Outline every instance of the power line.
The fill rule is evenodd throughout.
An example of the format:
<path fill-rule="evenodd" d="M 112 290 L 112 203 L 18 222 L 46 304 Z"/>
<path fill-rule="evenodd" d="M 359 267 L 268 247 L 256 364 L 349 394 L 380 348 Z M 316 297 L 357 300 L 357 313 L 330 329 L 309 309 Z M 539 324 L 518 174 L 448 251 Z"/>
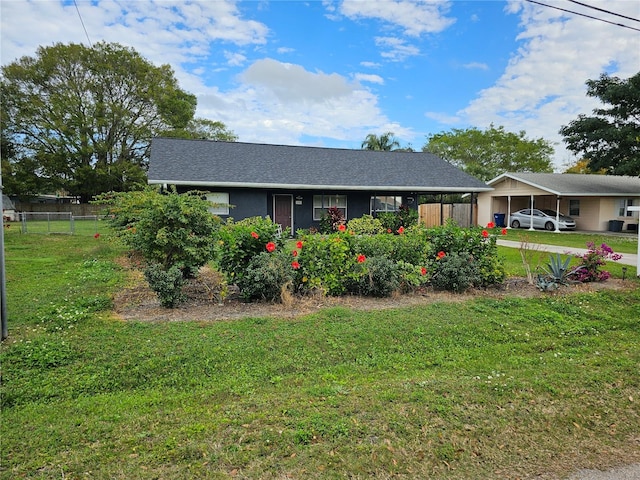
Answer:
<path fill-rule="evenodd" d="M 92 48 L 92 44 L 88 33 L 84 23 L 80 12 L 77 4 L 76 0 L 74 0 L 74 4 L 79 18 L 83 28 L 89 44 L 90 48 Z"/>
<path fill-rule="evenodd" d="M 576 0 L 567 0 L 572 3 L 573 3 L 605 13 L 623 18 L 634 21 L 639 22 L 640 22 L 640 19 L 638 19 L 617 13 L 604 9 L 594 6 L 589 5 L 578 1 Z"/>
<path fill-rule="evenodd" d="M 640 32 L 640 29 L 622 24 L 614 22 L 597 17 L 569 10 L 551 5 L 542 3 L 534 0 L 525 0 L 538 5 L 547 7 L 570 13 L 592 19 L 597 20 L 617 26 L 621 27 L 626 28 Z"/>

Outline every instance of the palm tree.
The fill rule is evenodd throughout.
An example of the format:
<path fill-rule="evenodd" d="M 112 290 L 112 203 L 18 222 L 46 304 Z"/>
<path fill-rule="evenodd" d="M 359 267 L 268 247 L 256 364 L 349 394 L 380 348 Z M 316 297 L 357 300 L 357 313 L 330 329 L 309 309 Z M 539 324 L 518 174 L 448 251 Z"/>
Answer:
<path fill-rule="evenodd" d="M 362 143 L 361 148 L 367 150 L 387 151 L 391 151 L 400 147 L 400 143 L 394 136 L 394 132 L 387 132 L 378 136 L 374 134 L 368 134 L 365 139 Z"/>

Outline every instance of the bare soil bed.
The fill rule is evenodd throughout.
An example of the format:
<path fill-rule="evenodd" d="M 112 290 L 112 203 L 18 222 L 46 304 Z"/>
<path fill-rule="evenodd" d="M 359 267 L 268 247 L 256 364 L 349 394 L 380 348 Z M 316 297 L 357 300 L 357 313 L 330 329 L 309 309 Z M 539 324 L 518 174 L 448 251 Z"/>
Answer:
<path fill-rule="evenodd" d="M 324 308 L 341 306 L 347 308 L 364 311 L 369 310 L 389 309 L 443 302 L 461 302 L 480 297 L 500 299 L 510 297 L 529 298 L 564 295 L 581 291 L 594 291 L 604 289 L 624 289 L 630 285 L 619 279 L 610 279 L 604 282 L 562 286 L 554 292 L 542 292 L 522 278 L 509 278 L 502 286 L 486 289 L 474 289 L 461 294 L 438 291 L 428 288 L 407 294 L 400 294 L 385 298 L 375 298 L 350 295 L 338 297 L 316 295 L 289 297 L 284 298 L 282 303 L 268 302 L 243 302 L 232 287 L 224 299 L 219 298 L 220 277 L 217 272 L 204 268 L 197 279 L 191 282 L 185 289 L 187 301 L 172 309 L 161 307 L 156 295 L 149 288 L 141 272 L 129 268 L 129 285 L 114 296 L 114 308 L 116 315 L 123 320 L 154 321 L 220 321 L 252 317 L 265 317 L 292 318 L 312 313 Z"/>

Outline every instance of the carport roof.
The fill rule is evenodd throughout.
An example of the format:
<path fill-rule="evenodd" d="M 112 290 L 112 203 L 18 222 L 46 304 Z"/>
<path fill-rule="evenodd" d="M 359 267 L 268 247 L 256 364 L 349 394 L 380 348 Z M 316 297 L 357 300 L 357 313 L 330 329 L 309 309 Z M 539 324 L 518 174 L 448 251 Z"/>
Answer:
<path fill-rule="evenodd" d="M 559 196 L 610 196 L 631 197 L 640 196 L 640 177 L 603 175 L 570 174 L 548 173 L 505 173 L 487 182 L 489 186 L 495 186 L 506 178 L 512 179 Z"/>

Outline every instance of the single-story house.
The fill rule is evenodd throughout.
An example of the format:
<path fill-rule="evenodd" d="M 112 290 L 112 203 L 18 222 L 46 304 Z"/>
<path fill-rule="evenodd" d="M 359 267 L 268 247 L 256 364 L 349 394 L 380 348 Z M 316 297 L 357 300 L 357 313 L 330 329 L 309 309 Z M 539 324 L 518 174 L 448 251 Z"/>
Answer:
<path fill-rule="evenodd" d="M 640 206 L 640 177 L 599 175 L 544 173 L 504 173 L 486 183 L 494 190 L 478 193 L 478 223 L 483 224 L 495 219 L 495 214 L 504 214 L 506 226 L 511 225 L 510 214 L 519 210 L 528 208 L 549 209 L 574 218 L 577 230 L 594 231 L 636 231 L 638 227 L 638 212 L 627 211 L 627 206 Z"/>
<path fill-rule="evenodd" d="M 261 144 L 165 138 L 153 138 L 151 145 L 151 153 L 148 174 L 148 183 L 167 187 L 173 184 L 178 191 L 199 190 L 210 192 L 208 198 L 219 206 L 211 210 L 222 218 L 232 217 L 236 220 L 256 216 L 268 216 L 284 228 L 290 227 L 292 231 L 318 226 L 323 213 L 331 206 L 341 210 L 347 220 L 367 214 L 396 211 L 402 204 L 417 209 L 418 195 L 457 193 L 475 194 L 492 190 L 485 183 L 469 175 L 433 154 L 418 152 L 395 152 Z"/>

